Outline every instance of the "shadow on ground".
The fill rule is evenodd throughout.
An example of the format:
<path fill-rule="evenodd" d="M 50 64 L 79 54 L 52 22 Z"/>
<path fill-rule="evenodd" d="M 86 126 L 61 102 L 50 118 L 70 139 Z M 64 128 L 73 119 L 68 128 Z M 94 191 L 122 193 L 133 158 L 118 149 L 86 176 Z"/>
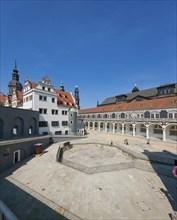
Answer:
<path fill-rule="evenodd" d="M 26 166 L 30 160 L 34 158 L 34 155 L 33 155 L 17 163 L 13 166 L 4 172 L 0 174 L 0 198 L 12 212 L 16 215 L 18 219 L 23 220 L 29 220 L 33 219 L 52 220 L 50 219 L 57 220 L 67 220 L 69 219 L 60 214 L 55 210 L 51 208 L 36 198 L 8 180 L 7 178 L 11 175 L 17 170 L 21 167 Z M 47 153 L 49 151 L 45 150 L 44 149 L 43 153 Z M 44 148 L 46 149 L 51 146 L 50 145 Z M 31 181 L 30 178 L 29 181 Z"/>
<path fill-rule="evenodd" d="M 4 179 L 1 183 L 1 199 L 20 220 L 42 219 L 44 220 L 55 219 L 53 220 L 58 219 L 67 220 L 67 218 L 66 218 L 55 211 L 37 199 L 20 188 L 6 179 Z"/>
<path fill-rule="evenodd" d="M 164 194 L 169 201 L 174 212 L 176 212 L 177 210 L 177 178 L 174 177 L 168 177 L 160 174 L 158 167 L 158 164 L 160 163 L 155 162 L 155 158 L 159 158 L 159 157 L 163 158 L 168 157 L 169 159 L 169 165 L 168 163 L 168 159 L 166 166 L 168 167 L 168 171 L 171 172 L 170 174 L 169 172 L 169 176 L 173 173 L 172 172 L 172 170 L 175 164 L 175 161 L 177 161 L 177 155 L 172 153 L 165 150 L 161 152 L 151 152 L 147 150 L 144 150 L 143 154 L 147 156 L 149 159 L 152 167 L 161 180 L 164 185 L 164 187 L 165 189 L 162 188 L 160 189 Z M 165 160 L 164 163 L 165 165 Z"/>

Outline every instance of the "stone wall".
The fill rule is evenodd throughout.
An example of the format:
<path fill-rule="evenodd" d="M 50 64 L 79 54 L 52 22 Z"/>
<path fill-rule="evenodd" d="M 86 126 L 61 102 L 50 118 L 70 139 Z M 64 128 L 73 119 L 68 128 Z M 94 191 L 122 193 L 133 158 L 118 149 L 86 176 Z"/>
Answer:
<path fill-rule="evenodd" d="M 47 146 L 52 142 L 50 134 L 45 136 L 41 136 L 29 138 L 20 139 L 7 141 L 1 141 L 0 144 L 0 173 L 1 173 L 18 162 L 19 162 L 33 155 L 34 153 L 34 145 L 37 143 L 42 143 L 43 148 Z"/>

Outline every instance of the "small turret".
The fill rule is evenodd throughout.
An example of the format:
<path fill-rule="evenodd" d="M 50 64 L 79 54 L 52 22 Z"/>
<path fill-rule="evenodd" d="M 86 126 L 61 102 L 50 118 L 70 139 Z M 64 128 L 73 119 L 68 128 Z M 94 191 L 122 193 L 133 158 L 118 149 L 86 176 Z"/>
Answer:
<path fill-rule="evenodd" d="M 80 104 L 79 91 L 78 85 L 76 84 L 74 92 L 74 96 L 76 104 L 78 108 L 79 110 L 80 108 Z"/>
<path fill-rule="evenodd" d="M 61 91 L 65 91 L 63 83 L 61 81 L 60 85 L 60 89 Z"/>
<path fill-rule="evenodd" d="M 139 90 L 137 86 L 136 87 L 136 83 L 132 91 L 132 94 L 134 92 L 138 92 Z"/>

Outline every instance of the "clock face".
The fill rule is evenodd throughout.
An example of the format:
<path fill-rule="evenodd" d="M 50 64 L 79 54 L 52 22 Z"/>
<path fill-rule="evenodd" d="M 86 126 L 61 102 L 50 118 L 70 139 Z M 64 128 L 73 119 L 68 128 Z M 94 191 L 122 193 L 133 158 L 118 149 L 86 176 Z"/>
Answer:
<path fill-rule="evenodd" d="M 132 114 L 131 112 L 131 118 L 133 118 L 133 119 L 137 118 L 137 113 L 133 112 Z"/>

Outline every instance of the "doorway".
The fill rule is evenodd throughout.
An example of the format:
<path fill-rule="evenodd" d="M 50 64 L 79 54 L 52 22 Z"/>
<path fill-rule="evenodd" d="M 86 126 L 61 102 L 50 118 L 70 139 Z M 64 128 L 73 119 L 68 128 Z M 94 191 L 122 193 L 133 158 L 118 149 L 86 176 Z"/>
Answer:
<path fill-rule="evenodd" d="M 13 163 L 15 164 L 20 161 L 20 150 L 14 152 Z"/>

